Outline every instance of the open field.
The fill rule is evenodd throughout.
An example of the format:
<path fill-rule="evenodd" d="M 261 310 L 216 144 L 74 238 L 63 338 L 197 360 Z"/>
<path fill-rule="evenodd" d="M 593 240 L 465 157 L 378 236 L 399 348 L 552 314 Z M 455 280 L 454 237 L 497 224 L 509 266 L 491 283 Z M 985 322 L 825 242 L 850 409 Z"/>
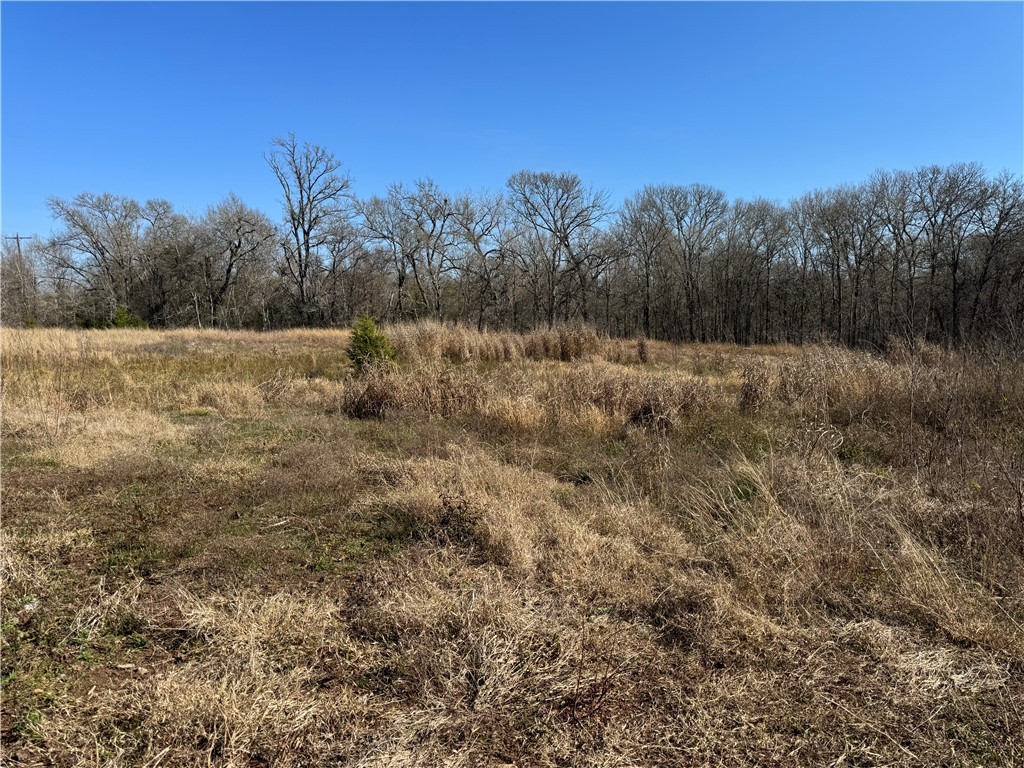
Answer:
<path fill-rule="evenodd" d="M 423 324 L 386 329 L 400 354 L 399 365 L 353 376 L 341 331 L 217 332 L 3 330 L 2 746 L 4 765 L 219 766 L 1024 766 L 1024 361 L 1007 353 L 960 353 L 896 347 L 879 356 L 828 347 L 739 348 L 601 340 L 584 331 L 489 336 Z"/>

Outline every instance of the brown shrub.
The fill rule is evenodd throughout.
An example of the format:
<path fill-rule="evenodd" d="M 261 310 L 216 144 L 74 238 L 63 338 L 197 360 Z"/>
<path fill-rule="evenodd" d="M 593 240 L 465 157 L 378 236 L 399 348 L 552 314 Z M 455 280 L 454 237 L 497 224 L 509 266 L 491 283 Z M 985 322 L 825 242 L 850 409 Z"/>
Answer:
<path fill-rule="evenodd" d="M 632 371 L 599 364 L 577 367 L 548 382 L 547 398 L 554 406 L 556 413 L 572 413 L 587 405 L 595 406 L 607 415 L 619 419 L 621 423 L 667 432 L 678 426 L 679 420 L 687 416 L 706 412 L 723 403 L 721 392 L 704 381 L 683 375 L 673 374 L 656 374 L 643 371 Z"/>
<path fill-rule="evenodd" d="M 444 416 L 479 412 L 487 397 L 484 379 L 472 368 L 455 368 L 448 366 L 435 366 L 410 372 L 404 386 L 406 403 L 410 408 Z"/>
<path fill-rule="evenodd" d="M 740 392 L 739 406 L 742 413 L 749 414 L 757 413 L 766 408 L 775 396 L 778 386 L 778 375 L 774 364 L 764 360 L 758 360 L 750 363 L 744 368 L 742 375 L 742 384 Z"/>
<path fill-rule="evenodd" d="M 390 412 L 402 406 L 405 400 L 401 387 L 401 381 L 395 369 L 389 365 L 368 366 L 359 377 L 347 381 L 341 401 L 342 412 L 354 419 L 383 418 Z"/>
<path fill-rule="evenodd" d="M 647 364 L 650 360 L 650 353 L 648 340 L 644 337 L 640 337 L 637 342 L 637 359 L 640 364 Z"/>

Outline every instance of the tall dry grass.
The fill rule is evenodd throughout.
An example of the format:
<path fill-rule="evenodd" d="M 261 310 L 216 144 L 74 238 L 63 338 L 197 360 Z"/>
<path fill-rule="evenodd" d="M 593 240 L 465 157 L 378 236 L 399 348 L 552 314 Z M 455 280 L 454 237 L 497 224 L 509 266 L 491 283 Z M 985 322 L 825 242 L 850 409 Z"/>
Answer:
<path fill-rule="evenodd" d="M 565 362 L 604 360 L 619 363 L 648 362 L 651 347 L 645 342 L 602 338 L 589 326 L 566 326 L 548 330 L 540 329 L 520 334 L 508 332 L 478 331 L 463 325 L 444 325 L 431 321 L 421 321 L 416 323 L 391 326 L 385 329 L 401 358 L 408 363 L 426 363 L 443 361 L 448 363 L 487 362 L 493 363 L 526 360 L 551 360 Z M 641 350 L 647 359 L 641 360 Z"/>
<path fill-rule="evenodd" d="M 646 372 L 600 362 L 563 367 L 532 365 L 484 372 L 474 367 L 456 367 L 434 363 L 405 369 L 390 365 L 379 366 L 348 382 L 341 402 L 344 413 L 353 418 L 381 418 L 419 413 L 430 416 L 475 418 L 499 431 L 545 428 L 564 424 L 587 427 L 596 433 L 631 425 L 667 432 L 691 415 L 706 413 L 725 404 L 726 396 L 722 389 L 696 377 L 674 372 Z"/>
<path fill-rule="evenodd" d="M 1023 764 L 1024 518 L 1019 513 L 1024 402 L 1020 360 L 897 345 L 882 356 L 825 347 L 741 348 L 602 340 L 583 330 L 500 335 L 422 324 L 388 329 L 400 352 L 399 364 L 352 375 L 339 331 L 273 334 L 5 331 L 2 340 L 2 742 L 4 764 L 136 766 L 993 765 Z"/>

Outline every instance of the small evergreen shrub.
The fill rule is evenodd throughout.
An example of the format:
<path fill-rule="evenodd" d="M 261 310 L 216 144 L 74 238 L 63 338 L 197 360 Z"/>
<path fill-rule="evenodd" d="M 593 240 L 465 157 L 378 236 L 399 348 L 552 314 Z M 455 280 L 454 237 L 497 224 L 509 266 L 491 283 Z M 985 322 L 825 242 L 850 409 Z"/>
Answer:
<path fill-rule="evenodd" d="M 140 328 L 144 329 L 148 327 L 147 323 L 138 315 L 129 312 L 126 307 L 119 305 L 107 325 L 108 328 L 124 329 L 133 328 Z"/>
<path fill-rule="evenodd" d="M 358 373 L 362 373 L 367 366 L 376 363 L 392 361 L 396 358 L 396 353 L 389 340 L 378 328 L 372 319 L 364 316 L 358 319 L 353 327 L 350 344 L 346 351 L 353 365 Z"/>

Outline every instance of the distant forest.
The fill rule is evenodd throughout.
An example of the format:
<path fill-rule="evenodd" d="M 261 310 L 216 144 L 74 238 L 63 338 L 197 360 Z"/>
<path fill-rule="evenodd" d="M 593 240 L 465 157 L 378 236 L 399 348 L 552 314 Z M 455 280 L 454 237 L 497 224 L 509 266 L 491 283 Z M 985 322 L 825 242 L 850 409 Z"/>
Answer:
<path fill-rule="evenodd" d="M 612 336 L 749 343 L 832 341 L 852 346 L 881 347 L 894 335 L 959 345 L 995 341 L 1024 346 L 1024 184 L 1009 172 L 990 178 L 978 164 L 922 167 L 911 171 L 879 171 L 862 183 L 812 191 L 786 204 L 762 199 L 729 201 L 721 190 L 703 185 L 644 187 L 615 210 L 605 193 L 588 187 L 576 174 L 520 171 L 494 194 L 451 194 L 429 179 L 391 186 L 384 197 L 358 198 L 334 153 L 290 136 L 274 140 L 266 159 L 282 190 L 282 210 L 277 221 L 230 195 L 198 218 L 181 215 L 169 202 L 90 193 L 48 202 L 59 232 L 47 241 L 4 238 L 1 280 L 3 325 L 91 327 L 136 323 L 157 327 L 279 328 L 344 326 L 361 314 L 392 322 L 423 318 L 493 329 L 524 329 L 581 323 Z"/>

